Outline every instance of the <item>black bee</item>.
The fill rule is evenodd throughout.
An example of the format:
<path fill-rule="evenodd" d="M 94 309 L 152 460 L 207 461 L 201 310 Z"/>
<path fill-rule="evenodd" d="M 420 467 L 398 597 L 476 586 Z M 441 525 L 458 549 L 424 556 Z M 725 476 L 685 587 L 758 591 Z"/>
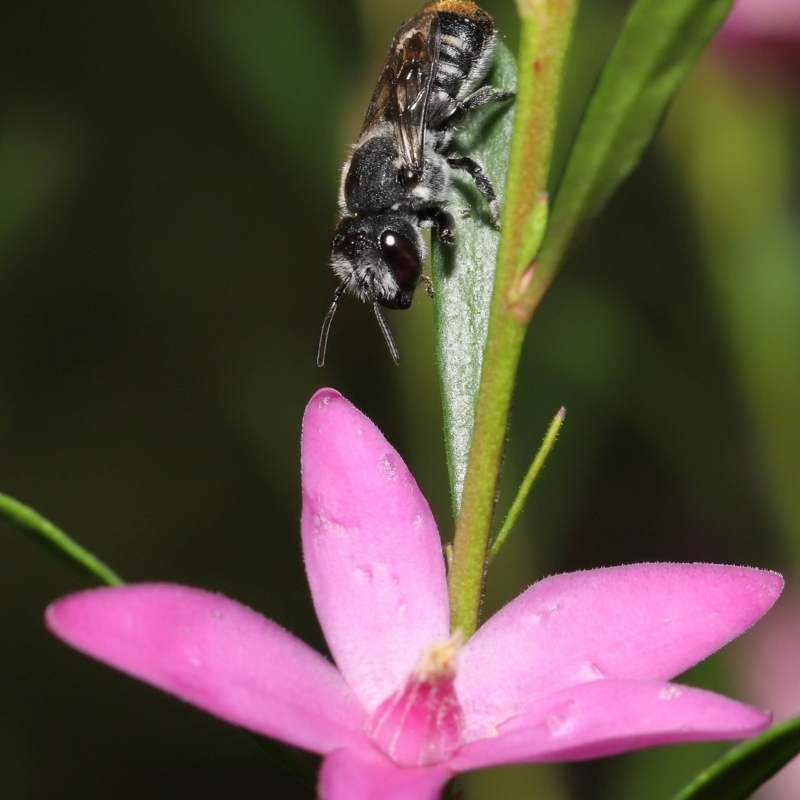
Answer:
<path fill-rule="evenodd" d="M 449 150 L 455 128 L 470 110 L 513 97 L 513 93 L 483 84 L 494 55 L 496 39 L 493 20 L 487 13 L 468 0 L 433 0 L 397 31 L 377 83 L 360 134 L 343 168 L 339 197 L 341 219 L 332 240 L 331 262 L 334 271 L 341 280 L 322 327 L 317 360 L 319 367 L 324 363 L 328 333 L 339 299 L 346 290 L 372 305 L 395 364 L 400 356 L 381 309 L 408 309 L 419 281 L 424 280 L 422 275 L 425 247 L 421 231 L 430 226 L 441 243 L 454 243 L 454 217 L 444 207 L 453 169 L 468 173 L 488 205 L 490 218 L 496 226 L 499 222 L 499 202 L 491 182 L 478 161 Z"/>

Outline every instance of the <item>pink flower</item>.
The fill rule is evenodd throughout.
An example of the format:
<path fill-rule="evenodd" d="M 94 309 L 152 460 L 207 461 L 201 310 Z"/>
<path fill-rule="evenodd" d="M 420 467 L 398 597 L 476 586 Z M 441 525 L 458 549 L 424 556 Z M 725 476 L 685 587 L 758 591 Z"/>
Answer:
<path fill-rule="evenodd" d="M 47 611 L 47 624 L 55 634 L 83 652 L 176 695 L 232 723 L 325 756 L 319 778 L 320 796 L 328 800 L 434 800 L 454 773 L 494 764 L 591 758 L 671 742 L 747 737 L 768 725 L 768 715 L 713 693 L 666 682 L 750 627 L 772 604 L 783 586 L 779 575 L 746 568 L 693 564 L 645 564 L 560 575 L 536 583 L 484 624 L 467 643 L 450 634 L 445 573 L 439 537 L 430 509 L 403 461 L 370 421 L 332 389 L 324 389 L 314 395 L 305 413 L 302 442 L 303 508 L 301 530 L 307 572 L 314 603 L 336 666 L 268 619 L 224 597 L 191 588 L 154 584 L 90 590 L 58 600 Z"/>
<path fill-rule="evenodd" d="M 715 50 L 727 58 L 728 63 L 738 71 L 750 76 L 763 73 L 760 77 L 782 77 L 796 85 L 800 66 L 800 2 L 796 0 L 737 0 L 715 41 Z"/>
<path fill-rule="evenodd" d="M 792 40 L 800 44 L 800 4 L 795 0 L 737 0 L 723 26 L 722 32 L 726 37 L 753 38 L 768 38 Z"/>
<path fill-rule="evenodd" d="M 739 648 L 737 660 L 745 694 L 758 703 L 768 703 L 773 710 L 776 721 L 782 721 L 800 713 L 800 683 L 798 679 L 798 665 L 800 661 L 800 595 L 786 592 L 767 619 L 743 639 Z M 769 781 L 762 786 L 757 795 L 760 800 L 796 800 L 800 795 L 800 759 L 795 758 Z"/>

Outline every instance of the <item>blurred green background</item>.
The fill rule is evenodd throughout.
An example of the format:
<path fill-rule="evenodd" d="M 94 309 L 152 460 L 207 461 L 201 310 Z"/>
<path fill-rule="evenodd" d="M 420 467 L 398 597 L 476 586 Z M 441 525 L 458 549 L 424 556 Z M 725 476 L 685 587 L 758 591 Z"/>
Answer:
<path fill-rule="evenodd" d="M 304 404 L 319 385 L 335 386 L 374 420 L 407 460 L 433 507 L 445 539 L 452 534 L 432 338 L 432 305 L 421 295 L 410 312 L 389 314 L 402 354 L 401 368 L 393 366 L 370 310 L 349 298 L 341 302 L 323 371 L 315 366 L 317 336 L 336 282 L 327 264 L 340 164 L 358 129 L 386 48 L 398 24 L 417 10 L 416 1 L 258 0 L 24 2 L 0 4 L 0 489 L 37 508 L 131 581 L 175 581 L 217 590 L 250 604 L 324 650 L 306 589 L 299 547 L 299 426 Z M 566 427 L 519 527 L 489 575 L 488 612 L 538 578 L 551 572 L 644 560 L 721 561 L 781 569 L 792 580 L 800 554 L 800 89 L 767 70 L 735 71 L 719 52 L 704 61 L 682 92 L 654 148 L 568 263 L 532 323 L 516 396 L 504 487 L 505 505 L 558 407 L 568 408 Z M 45 632 L 40 618 L 48 601 L 87 584 L 48 554 L 0 526 L 0 800 L 71 798 L 310 798 L 243 733 L 74 653 Z M 679 747 L 573 767 L 496 769 L 464 779 L 465 798 L 665 798 L 726 746 Z M 627 9 L 622 0 L 584 0 L 572 51 L 553 176 L 554 187 L 582 108 Z M 732 680 L 735 651 L 700 668 L 691 680 L 747 696 Z M 512 50 L 517 36 L 512 4 L 486 1 Z"/>

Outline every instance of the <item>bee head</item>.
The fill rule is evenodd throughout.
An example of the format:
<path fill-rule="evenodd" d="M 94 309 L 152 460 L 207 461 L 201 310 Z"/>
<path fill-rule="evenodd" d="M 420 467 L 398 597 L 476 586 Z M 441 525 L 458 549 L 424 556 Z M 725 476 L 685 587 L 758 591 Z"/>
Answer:
<path fill-rule="evenodd" d="M 424 245 L 417 227 L 400 214 L 388 212 L 358 217 L 345 217 L 338 226 L 332 240 L 331 259 L 334 272 L 348 284 L 347 290 L 363 300 L 378 303 L 387 309 L 407 309 L 411 304 L 414 291 L 420 280 L 424 255 Z"/>
<path fill-rule="evenodd" d="M 372 304 L 380 327 L 395 363 L 399 363 L 399 354 L 380 307 L 402 310 L 410 307 L 415 289 L 420 281 L 425 250 L 423 241 L 418 228 L 403 215 L 392 212 L 383 212 L 378 214 L 343 218 L 334 233 L 331 250 L 331 262 L 334 271 L 341 281 L 322 326 L 317 361 L 319 366 L 323 366 L 330 326 L 342 293 L 347 291 Z"/>

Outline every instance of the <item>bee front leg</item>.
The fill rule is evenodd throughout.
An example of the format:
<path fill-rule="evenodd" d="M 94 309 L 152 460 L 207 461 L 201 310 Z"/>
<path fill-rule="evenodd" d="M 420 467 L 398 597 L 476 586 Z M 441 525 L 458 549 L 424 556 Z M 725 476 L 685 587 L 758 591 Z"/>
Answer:
<path fill-rule="evenodd" d="M 454 232 L 455 224 L 454 218 L 450 213 L 439 207 L 421 209 L 418 213 L 418 217 L 423 224 L 428 223 L 432 225 L 439 241 L 444 244 L 449 245 L 454 244 L 455 240 Z"/>

